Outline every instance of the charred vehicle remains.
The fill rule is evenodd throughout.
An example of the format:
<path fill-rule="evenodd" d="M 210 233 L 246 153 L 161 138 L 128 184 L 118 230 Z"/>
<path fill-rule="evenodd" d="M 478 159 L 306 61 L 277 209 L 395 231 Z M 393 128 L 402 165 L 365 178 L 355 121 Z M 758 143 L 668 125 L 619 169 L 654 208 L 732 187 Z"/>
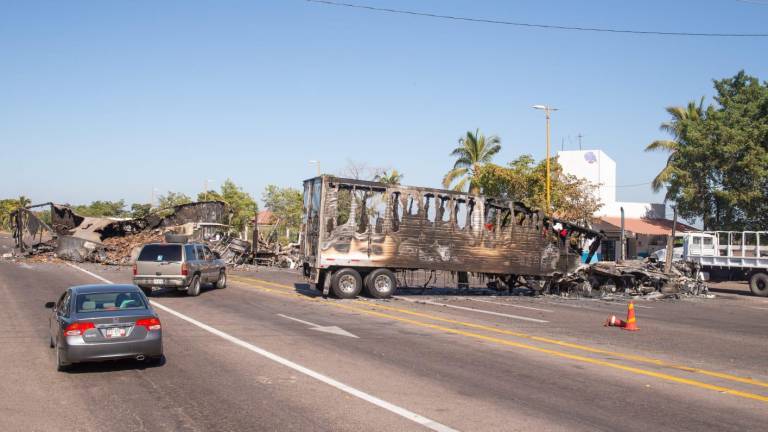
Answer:
<path fill-rule="evenodd" d="M 548 217 L 517 202 L 467 194 L 453 191 L 418 187 L 388 186 L 380 183 L 323 176 L 305 181 L 304 186 L 304 213 L 301 249 L 304 275 L 327 293 L 331 290 L 337 297 L 348 298 L 357 296 L 363 288 L 373 297 L 390 297 L 398 283 L 396 274 L 417 269 L 452 272 L 459 283 L 467 279 L 469 273 L 482 275 L 503 287 L 528 286 L 538 291 L 547 290 L 580 267 L 583 247 L 588 246 L 587 259 L 591 258 L 598 246 L 601 234 L 585 227 Z"/>

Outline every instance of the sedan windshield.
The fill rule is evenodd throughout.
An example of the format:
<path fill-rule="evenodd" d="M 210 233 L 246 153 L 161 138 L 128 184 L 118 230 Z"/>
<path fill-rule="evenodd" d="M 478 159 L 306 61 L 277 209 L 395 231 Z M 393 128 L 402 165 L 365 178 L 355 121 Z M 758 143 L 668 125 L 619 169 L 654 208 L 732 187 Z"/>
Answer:
<path fill-rule="evenodd" d="M 146 309 L 146 305 L 140 293 L 134 292 L 111 292 L 107 293 L 78 294 L 77 298 L 77 312 L 93 312 L 106 311 L 125 310 Z"/>

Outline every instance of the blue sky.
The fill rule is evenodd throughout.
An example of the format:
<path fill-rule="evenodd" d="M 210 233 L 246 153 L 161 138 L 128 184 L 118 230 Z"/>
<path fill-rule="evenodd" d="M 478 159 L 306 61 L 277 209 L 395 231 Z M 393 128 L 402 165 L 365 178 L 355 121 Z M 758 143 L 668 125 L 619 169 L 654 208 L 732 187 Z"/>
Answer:
<path fill-rule="evenodd" d="M 730 39 L 645 36 L 529 29 L 404 16 L 312 4 L 301 0 L 196 2 L 188 1 L 29 2 L 3 1 L 0 17 L 0 140 L 2 164 L 1 198 L 25 194 L 34 200 L 79 203 L 100 199 L 148 202 L 154 188 L 196 195 L 208 178 L 216 188 L 229 177 L 258 198 L 266 184 L 298 187 L 316 171 L 307 161 L 320 160 L 324 172 L 336 173 L 350 160 L 401 170 L 406 184 L 436 186 L 452 163 L 448 154 L 464 131 L 477 129 L 502 137 L 503 150 L 494 161 L 503 164 L 523 153 L 544 157 L 544 115 L 529 106 L 548 103 L 561 109 L 553 116 L 553 148 L 577 149 L 576 135 L 583 134 L 583 147 L 602 149 L 617 161 L 619 185 L 648 182 L 664 163 L 664 155 L 643 153 L 644 145 L 663 136 L 657 126 L 667 118 L 663 108 L 712 94 L 711 79 L 731 76 L 741 69 L 768 80 L 768 39 Z M 359 4 L 524 22 L 669 31 L 765 33 L 768 6 L 734 0 L 618 1 L 575 1 L 355 0 Z M 618 189 L 620 201 L 661 201 L 647 186 Z"/>

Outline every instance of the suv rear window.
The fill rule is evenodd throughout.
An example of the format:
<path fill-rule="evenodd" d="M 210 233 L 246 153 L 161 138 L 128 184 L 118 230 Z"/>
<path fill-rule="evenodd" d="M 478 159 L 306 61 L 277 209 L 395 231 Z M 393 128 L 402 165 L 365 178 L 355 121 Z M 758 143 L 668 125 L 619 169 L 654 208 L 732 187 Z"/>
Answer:
<path fill-rule="evenodd" d="M 117 310 L 125 310 L 146 309 L 146 305 L 141 295 L 137 292 L 112 292 L 108 293 L 102 293 L 82 294 L 78 295 L 76 303 L 77 307 L 77 312 L 93 312 Z"/>
<path fill-rule="evenodd" d="M 181 245 L 146 245 L 142 250 L 137 260 L 140 261 L 153 261 L 157 262 L 168 261 L 182 261 L 181 252 Z"/>

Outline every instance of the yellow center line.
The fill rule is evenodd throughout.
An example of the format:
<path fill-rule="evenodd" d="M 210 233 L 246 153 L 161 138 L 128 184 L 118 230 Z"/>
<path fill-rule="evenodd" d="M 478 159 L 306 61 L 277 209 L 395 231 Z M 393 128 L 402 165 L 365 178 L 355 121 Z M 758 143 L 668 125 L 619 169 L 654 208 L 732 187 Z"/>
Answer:
<path fill-rule="evenodd" d="M 544 337 L 472 323 L 445 318 L 433 315 L 380 304 L 357 300 L 356 302 L 368 306 L 401 313 L 428 319 L 487 331 L 565 347 L 592 353 L 622 358 L 628 360 L 656 365 L 660 366 L 737 382 L 764 387 L 768 388 L 768 382 L 762 381 L 756 379 L 687 366 L 670 363 L 662 360 L 636 355 L 616 352 Z M 295 288 L 287 285 L 273 283 L 254 278 L 246 278 L 248 280 L 284 289 L 295 290 Z"/>
<path fill-rule="evenodd" d="M 284 288 L 289 286 L 271 283 L 252 278 L 239 278 L 251 283 L 256 283 L 256 288 L 273 293 L 332 306 L 377 317 L 398 321 L 421 327 L 433 329 L 508 346 L 525 349 L 554 356 L 630 372 L 637 374 L 688 385 L 699 388 L 706 389 L 768 403 L 768 396 L 761 395 L 666 374 L 614 363 L 607 361 L 535 346 L 471 332 L 451 328 L 375 311 L 352 306 L 339 302 L 321 300 L 309 297 L 293 292 L 286 292 Z M 417 313 L 411 313 L 423 317 L 490 330 L 543 342 L 551 341 L 558 345 L 608 355 L 609 351 L 602 350 L 550 339 L 478 325 Z M 750 379 L 677 365 L 671 365 L 659 360 L 614 353 L 620 357 L 637 360 L 644 359 L 651 363 L 690 372 L 695 372 L 726 379 L 733 378 L 737 381 L 749 384 L 766 385 L 766 383 Z M 370 307 L 409 312 L 398 308 L 384 307 L 361 301 L 355 302 Z M 280 287 L 280 291 L 269 288 L 263 285 L 274 285 Z"/>

